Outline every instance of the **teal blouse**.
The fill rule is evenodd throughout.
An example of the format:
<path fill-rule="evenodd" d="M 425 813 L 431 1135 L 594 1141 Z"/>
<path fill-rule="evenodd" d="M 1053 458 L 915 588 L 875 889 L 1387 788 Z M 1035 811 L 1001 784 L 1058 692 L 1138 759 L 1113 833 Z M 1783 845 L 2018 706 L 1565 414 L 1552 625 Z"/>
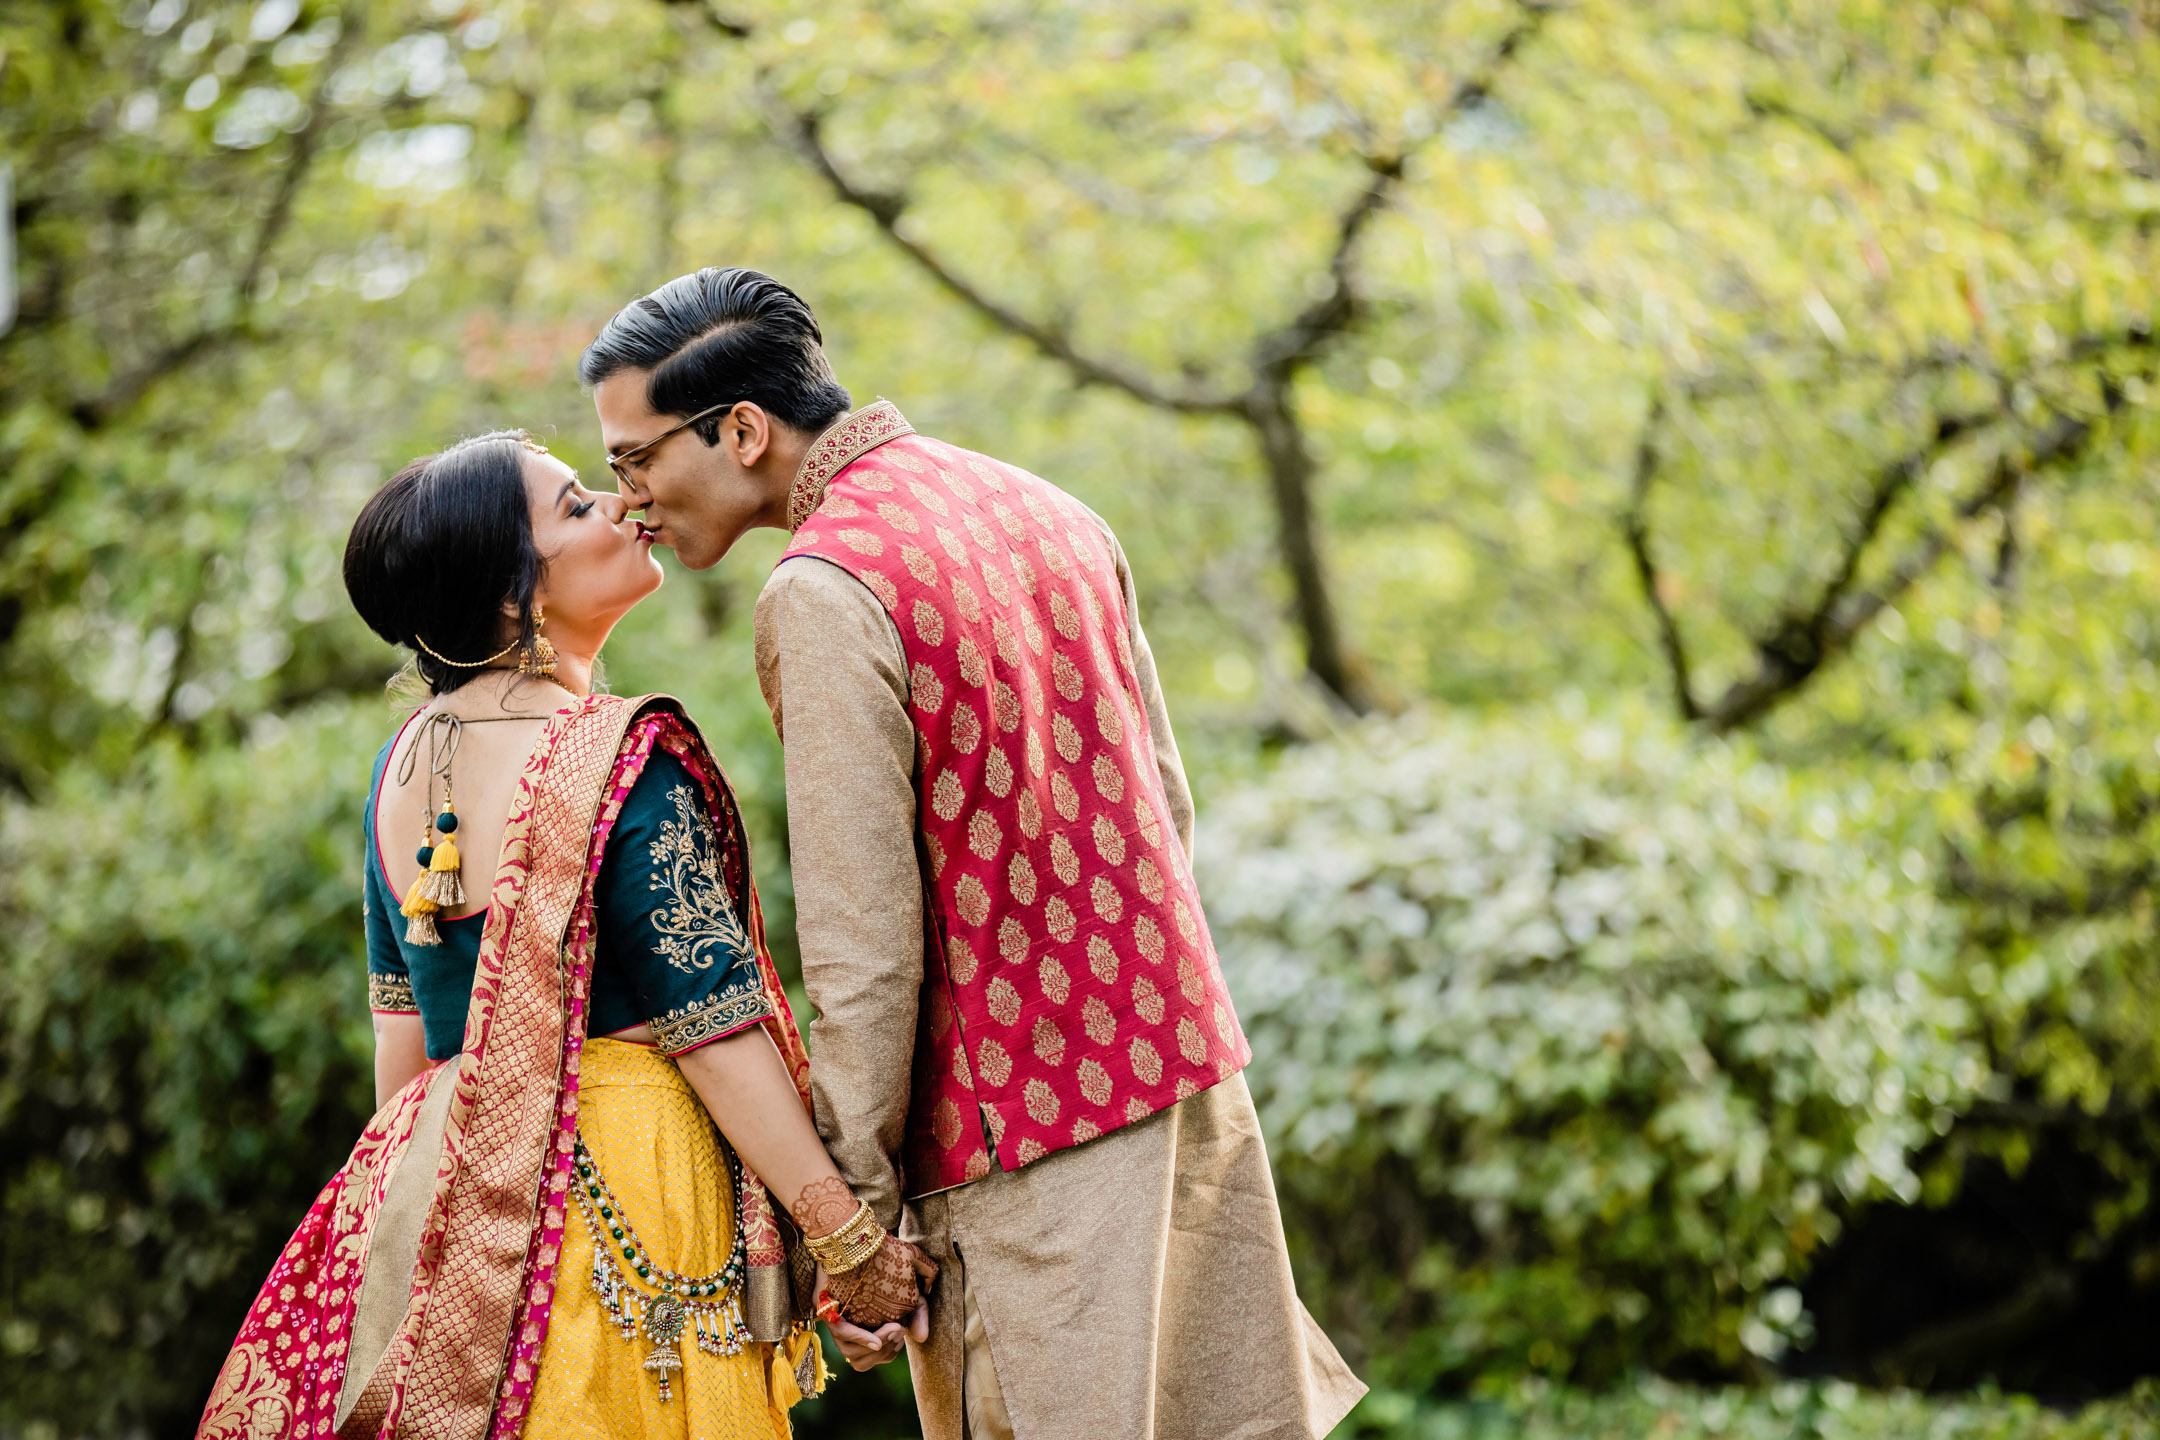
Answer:
<path fill-rule="evenodd" d="M 675 1056 L 743 1029 L 771 1015 L 748 934 L 728 897 L 720 871 L 717 846 L 698 782 L 674 756 L 656 747 L 626 799 L 608 840 L 595 888 L 596 949 L 588 1012 L 587 1033 L 599 1037 L 642 1023 L 650 1024 L 661 1049 Z M 393 740 L 378 754 L 365 815 L 365 921 L 371 1010 L 420 1015 L 429 1060 L 448 1059 L 460 1050 L 487 912 L 438 922 L 441 945 L 407 945 L 398 897 L 390 887 L 375 837 L 375 811 Z M 467 887 L 488 884 L 467 865 Z"/>

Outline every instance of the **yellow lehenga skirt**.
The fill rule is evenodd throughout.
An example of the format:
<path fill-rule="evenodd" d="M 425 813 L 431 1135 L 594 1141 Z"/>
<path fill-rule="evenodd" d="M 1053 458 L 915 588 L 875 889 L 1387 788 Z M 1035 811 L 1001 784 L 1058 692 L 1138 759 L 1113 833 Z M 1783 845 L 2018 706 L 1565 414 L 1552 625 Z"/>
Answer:
<path fill-rule="evenodd" d="M 817 1336 L 809 1331 L 781 1345 L 751 1343 L 735 1356 L 708 1355 L 686 1335 L 678 1347 L 684 1366 L 671 1380 L 672 1399 L 660 1401 L 657 1380 L 642 1364 L 652 1347 L 641 1333 L 626 1342 L 608 1320 L 590 1284 L 594 1242 L 575 1210 L 565 1226 L 558 1285 L 524 1435 L 531 1440 L 787 1440 L 791 1433 L 787 1410 L 801 1398 L 794 1369 Z M 698 1096 L 671 1059 L 652 1047 L 594 1038 L 583 1046 L 579 1085 L 579 1129 L 587 1148 L 644 1244 L 659 1263 L 681 1273 L 710 1274 L 726 1264 L 739 1218 L 717 1132 Z"/>

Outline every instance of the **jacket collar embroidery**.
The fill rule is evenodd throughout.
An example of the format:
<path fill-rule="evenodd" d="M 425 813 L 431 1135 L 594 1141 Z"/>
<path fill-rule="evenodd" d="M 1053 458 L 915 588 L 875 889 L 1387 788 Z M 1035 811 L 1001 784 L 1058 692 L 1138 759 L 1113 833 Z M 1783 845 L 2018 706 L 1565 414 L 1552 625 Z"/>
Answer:
<path fill-rule="evenodd" d="M 867 452 L 891 440 L 915 433 L 900 411 L 890 401 L 881 400 L 845 415 L 821 433 L 808 449 L 791 487 L 788 511 L 788 529 L 795 532 L 823 502 L 830 478 Z"/>

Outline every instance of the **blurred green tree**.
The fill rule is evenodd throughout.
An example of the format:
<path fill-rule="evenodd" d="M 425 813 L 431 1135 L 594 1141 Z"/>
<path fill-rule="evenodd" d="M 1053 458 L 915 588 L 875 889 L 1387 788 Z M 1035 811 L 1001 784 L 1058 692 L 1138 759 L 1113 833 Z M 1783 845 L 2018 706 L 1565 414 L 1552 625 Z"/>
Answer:
<path fill-rule="evenodd" d="M 346 519 L 391 467 L 461 432 L 525 423 L 576 462 L 598 461 L 569 361 L 613 306 L 696 263 L 751 263 L 790 280 L 817 305 L 844 382 L 899 399 L 919 426 L 1034 467 L 1104 512 L 1127 542 L 1188 755 L 1205 779 L 1250 774 L 1271 742 L 1334 733 L 1342 708 L 1657 695 L 1697 731 L 1742 731 L 1801 785 L 1866 781 L 1932 812 L 1930 869 L 1962 927 L 1947 992 L 1968 1002 L 1991 1074 L 1926 1173 L 1939 1197 L 1973 1164 L 2016 1166 L 2039 1134 L 2073 1137 L 2106 1171 L 2071 1266 L 2134 1264 L 2156 1132 L 2152 826 L 2160 806 L 2151 314 L 2160 157 L 2153 5 L 1857 0 L 1386 4 L 669 3 L 634 0 L 55 0 L 0 11 L 0 148 L 13 164 L 20 310 L 0 344 L 0 901 L 8 1046 L 0 1064 L 0 1428 L 184 1431 L 223 1325 L 359 1119 L 356 806 L 394 658 L 349 616 L 335 574 Z M 783 945 L 788 912 L 777 754 L 748 669 L 744 588 L 776 551 L 765 536 L 713 575 L 676 574 L 610 654 L 617 687 L 682 693 L 737 773 Z"/>

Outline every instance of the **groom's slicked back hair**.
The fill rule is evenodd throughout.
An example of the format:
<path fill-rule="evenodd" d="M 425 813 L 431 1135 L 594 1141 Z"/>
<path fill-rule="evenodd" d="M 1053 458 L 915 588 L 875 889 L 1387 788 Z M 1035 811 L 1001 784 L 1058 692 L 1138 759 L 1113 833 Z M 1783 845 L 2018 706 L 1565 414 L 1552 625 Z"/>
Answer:
<path fill-rule="evenodd" d="M 822 334 L 808 305 L 787 286 L 753 269 L 708 267 L 674 280 L 618 311 L 579 358 L 579 379 L 594 387 L 623 370 L 648 370 L 647 401 L 657 413 L 685 418 L 713 406 L 751 401 L 788 426 L 815 434 L 850 408 L 850 394 L 837 383 L 822 349 Z M 720 415 L 692 427 L 708 446 L 717 443 Z"/>

